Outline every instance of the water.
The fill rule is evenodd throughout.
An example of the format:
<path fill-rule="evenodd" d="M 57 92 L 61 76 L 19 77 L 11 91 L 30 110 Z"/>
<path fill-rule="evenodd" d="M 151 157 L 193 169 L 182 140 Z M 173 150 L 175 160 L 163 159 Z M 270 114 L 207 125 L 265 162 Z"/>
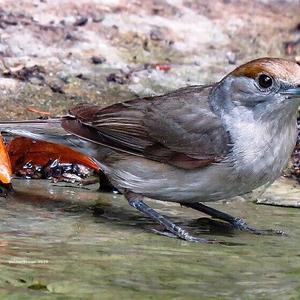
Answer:
<path fill-rule="evenodd" d="M 1 263 L 0 282 L 0 299 L 175 299 L 300 299 L 300 242 L 299 209 L 257 205 L 250 202 L 214 203 L 213 207 L 247 219 L 248 223 L 257 227 L 283 229 L 289 233 L 289 237 L 277 236 L 259 236 L 233 231 L 195 211 L 175 204 L 166 204 L 155 201 L 148 201 L 151 205 L 168 215 L 195 235 L 223 241 L 227 243 L 210 245 L 190 243 L 153 234 L 150 229 L 157 227 L 150 220 L 142 216 L 128 205 L 122 196 L 97 193 L 94 186 L 90 189 L 55 186 L 47 181 L 34 181 L 16 180 L 14 183 L 16 192 L 7 199 L 0 200 L 1 237 L 0 242 Z"/>

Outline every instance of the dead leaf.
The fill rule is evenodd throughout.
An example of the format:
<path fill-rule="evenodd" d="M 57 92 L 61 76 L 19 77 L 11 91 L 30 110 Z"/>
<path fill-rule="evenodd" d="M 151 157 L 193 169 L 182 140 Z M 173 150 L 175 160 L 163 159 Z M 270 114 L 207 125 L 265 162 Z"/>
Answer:
<path fill-rule="evenodd" d="M 99 170 L 99 166 L 93 159 L 82 154 L 68 147 L 61 145 L 47 142 L 43 141 L 37 141 L 27 138 L 22 137 L 18 137 L 12 140 L 11 140 L 7 147 L 8 154 L 10 158 L 12 167 L 13 173 L 15 173 L 23 167 L 27 162 L 31 162 L 32 164 L 37 165 L 43 166 L 47 164 L 50 160 L 54 160 L 58 159 L 62 163 L 72 163 L 81 164 L 97 171 Z"/>
<path fill-rule="evenodd" d="M 4 184 L 9 184 L 11 181 L 12 172 L 12 168 L 10 160 L 5 144 L 4 144 L 2 136 L 0 134 L 0 181 Z"/>

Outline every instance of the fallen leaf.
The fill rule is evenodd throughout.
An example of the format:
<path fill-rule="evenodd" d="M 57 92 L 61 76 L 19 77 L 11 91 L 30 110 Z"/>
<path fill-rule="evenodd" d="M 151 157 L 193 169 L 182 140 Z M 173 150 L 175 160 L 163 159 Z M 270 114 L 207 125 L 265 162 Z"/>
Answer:
<path fill-rule="evenodd" d="M 11 181 L 12 172 L 12 168 L 10 160 L 5 144 L 4 144 L 2 136 L 0 134 L 0 179 L 1 183 L 5 184 L 9 184 Z"/>
<path fill-rule="evenodd" d="M 99 171 L 99 167 L 97 163 L 91 158 L 80 153 L 66 146 L 61 145 L 47 142 L 43 141 L 37 141 L 27 138 L 21 137 L 17 137 L 10 141 L 10 142 L 7 146 L 8 155 L 9 155 L 12 167 L 13 173 L 14 173 L 21 169 L 27 162 L 31 162 L 32 164 L 37 165 L 43 166 L 47 164 L 50 160 L 54 160 L 58 159 L 62 163 L 74 163 L 81 164 L 97 171 Z"/>

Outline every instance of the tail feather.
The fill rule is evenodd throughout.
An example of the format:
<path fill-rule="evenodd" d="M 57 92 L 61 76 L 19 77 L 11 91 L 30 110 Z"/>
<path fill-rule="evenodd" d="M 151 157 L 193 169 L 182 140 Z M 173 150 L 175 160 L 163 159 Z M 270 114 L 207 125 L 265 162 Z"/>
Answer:
<path fill-rule="evenodd" d="M 0 121 L 0 131 L 5 134 L 21 136 L 37 140 L 47 141 L 50 142 L 64 144 L 68 144 L 67 137 L 71 135 L 65 131 L 61 126 L 61 119 L 57 118 L 58 119 L 36 120 L 14 121 Z"/>
<path fill-rule="evenodd" d="M 49 142 L 57 144 L 61 144 L 69 147 L 86 155 L 91 157 L 95 157 L 98 151 L 97 145 L 79 138 L 64 130 L 61 125 L 62 118 L 54 118 L 56 119 L 36 120 L 12 121 L 0 121 L 0 132 L 5 136 L 9 135 L 26 137 L 31 139 Z"/>

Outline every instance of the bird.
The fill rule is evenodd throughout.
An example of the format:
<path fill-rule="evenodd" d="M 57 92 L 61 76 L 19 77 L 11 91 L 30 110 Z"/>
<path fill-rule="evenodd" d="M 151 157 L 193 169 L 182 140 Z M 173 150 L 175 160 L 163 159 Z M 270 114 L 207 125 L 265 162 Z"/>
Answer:
<path fill-rule="evenodd" d="M 285 59 L 265 57 L 250 61 L 238 67 L 214 84 L 187 86 L 161 95 L 130 100 L 114 104 L 103 108 L 95 104 L 83 103 L 71 108 L 68 114 L 61 117 L 43 120 L 10 121 L 0 122 L 1 133 L 16 135 L 66 145 L 94 159 L 103 171 L 113 186 L 124 195 L 130 205 L 159 224 L 163 225 L 165 231 L 157 231 L 162 234 L 193 242 L 213 242 L 202 237 L 194 236 L 181 226 L 174 223 L 171 219 L 152 208 L 146 203 L 145 198 L 178 203 L 227 222 L 237 229 L 258 234 L 262 234 L 270 231 L 252 228 L 242 219 L 217 210 L 206 205 L 208 203 L 245 194 L 263 185 L 269 185 L 280 176 L 290 157 L 296 142 L 297 132 L 297 116 L 300 103 L 300 67 L 297 63 Z M 280 230 L 273 230 L 277 234 L 283 234 Z"/>

